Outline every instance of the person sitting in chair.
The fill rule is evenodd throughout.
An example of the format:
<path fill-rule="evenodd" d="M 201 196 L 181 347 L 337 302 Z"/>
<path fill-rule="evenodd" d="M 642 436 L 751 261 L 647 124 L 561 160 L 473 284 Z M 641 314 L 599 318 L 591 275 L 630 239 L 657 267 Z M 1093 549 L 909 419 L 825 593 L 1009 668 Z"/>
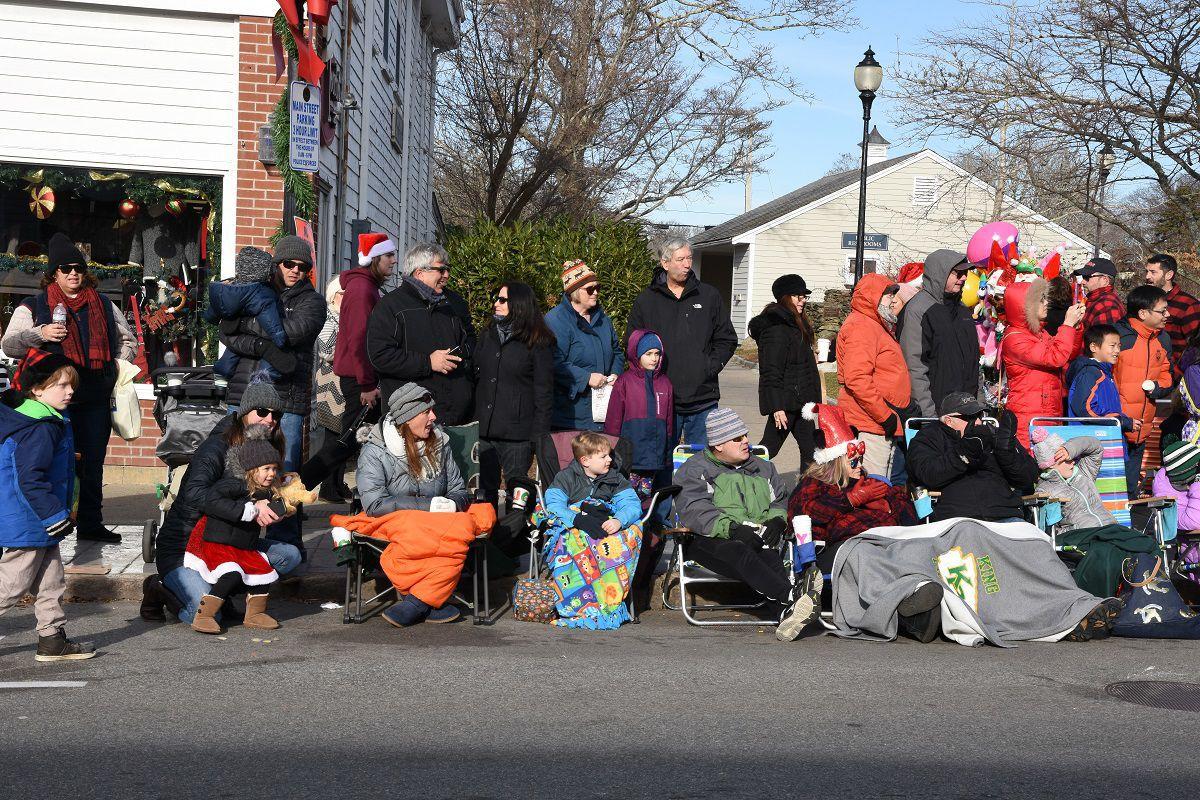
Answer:
<path fill-rule="evenodd" d="M 822 577 L 814 565 L 793 585 L 779 550 L 787 534 L 786 504 L 789 493 L 785 483 L 771 463 L 750 454 L 747 426 L 731 408 L 717 408 L 710 413 L 706 422 L 707 448 L 688 459 L 676 474 L 676 483 L 683 488 L 676 501 L 681 523 L 694 534 L 687 546 L 687 556 L 707 569 L 744 582 L 761 595 L 783 606 L 776 638 L 792 642 L 818 615 Z"/>
<path fill-rule="evenodd" d="M 909 472 L 914 481 L 925 488 L 941 493 L 930 518 L 935 521 L 956 517 L 968 517 L 984 521 L 1022 521 L 1022 495 L 1033 488 L 1041 473 L 1037 464 L 1016 438 L 1016 417 L 1008 410 L 1001 413 L 998 427 L 982 420 L 986 407 L 973 396 L 964 392 L 953 392 L 942 400 L 940 421 L 925 426 L 913 437 L 908 454 Z"/>

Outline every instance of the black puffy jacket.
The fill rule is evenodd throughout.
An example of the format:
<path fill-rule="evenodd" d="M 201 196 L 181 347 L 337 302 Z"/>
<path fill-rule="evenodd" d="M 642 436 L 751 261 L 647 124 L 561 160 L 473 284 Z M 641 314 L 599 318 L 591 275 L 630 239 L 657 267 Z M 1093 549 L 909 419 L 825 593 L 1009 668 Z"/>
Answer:
<path fill-rule="evenodd" d="M 1022 496 L 1032 490 L 1039 476 L 1037 464 L 1025 449 L 1012 437 L 1005 445 L 996 437 L 984 440 L 982 463 L 975 465 L 967 462 L 963 436 L 939 421 L 924 426 L 913 438 L 908 448 L 907 465 L 912 480 L 925 488 L 942 492 L 933 508 L 932 520 L 963 517 L 992 521 L 1023 516 Z"/>
<path fill-rule="evenodd" d="M 480 438 L 536 441 L 539 436 L 550 431 L 554 385 L 554 357 L 552 344 L 531 349 L 524 343 L 511 337 L 501 345 L 497 329 L 493 324 L 482 333 L 474 358 L 476 381 L 476 417 L 479 422 Z"/>
<path fill-rule="evenodd" d="M 323 326 L 327 315 L 327 304 L 307 279 L 302 279 L 298 284 L 282 291 L 280 301 L 283 312 L 282 317 L 287 343 L 284 349 L 296 356 L 297 365 L 291 373 L 282 377 L 274 385 L 281 397 L 284 412 L 305 415 L 309 413 L 313 382 L 315 341 Z M 227 401 L 230 405 L 238 405 L 242 395 L 260 364 L 259 360 L 270 342 L 254 317 L 244 317 L 239 320 L 237 332 L 231 335 L 222 334 L 220 340 L 242 358 L 229 382 Z"/>
<path fill-rule="evenodd" d="M 406 279 L 394 290 L 383 296 L 372 311 L 367 324 L 367 353 L 378 377 L 384 409 L 392 392 L 408 381 L 429 389 L 435 401 L 435 412 L 443 425 L 462 425 L 472 420 L 474 412 L 474 369 L 472 365 L 474 334 L 465 302 L 459 295 L 447 290 L 439 301 L 431 303 Z M 463 361 L 448 375 L 433 372 L 428 356 L 435 351 L 456 348 Z"/>
<path fill-rule="evenodd" d="M 689 414 L 714 406 L 720 399 L 718 376 L 737 348 L 738 338 L 719 292 L 713 286 L 703 283 L 692 272 L 687 281 L 682 295 L 678 298 L 668 289 L 665 271 L 660 266 L 654 273 L 650 285 L 635 298 L 627 323 L 627 333 L 640 329 L 652 330 L 661 337 L 667 357 L 665 371 L 673 386 L 675 412 Z"/>
<path fill-rule="evenodd" d="M 823 398 L 821 379 L 812 345 L 800 328 L 793 314 L 777 303 L 770 303 L 749 324 L 749 334 L 758 343 L 759 385 L 759 401 L 760 413 L 765 416 L 780 410 L 798 412 L 807 402 L 820 403 Z"/>
<path fill-rule="evenodd" d="M 198 447 L 189 464 L 183 478 L 180 490 L 161 526 L 156 539 L 156 565 L 159 575 L 165 575 L 182 565 L 186 546 L 192 530 L 206 510 L 209 492 L 221 479 L 225 470 L 225 460 L 229 445 L 225 436 L 234 418 L 231 414 L 216 425 L 207 439 Z"/>

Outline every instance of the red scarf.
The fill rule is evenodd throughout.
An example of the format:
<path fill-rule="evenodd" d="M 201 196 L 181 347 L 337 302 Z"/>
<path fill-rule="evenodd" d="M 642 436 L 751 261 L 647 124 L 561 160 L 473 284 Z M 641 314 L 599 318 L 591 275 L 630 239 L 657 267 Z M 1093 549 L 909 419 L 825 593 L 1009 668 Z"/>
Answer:
<path fill-rule="evenodd" d="M 104 368 L 111 360 L 112 356 L 110 347 L 108 326 L 100 296 L 94 288 L 86 288 L 73 298 L 67 296 L 55 282 L 47 286 L 47 303 L 52 310 L 61 302 L 71 313 L 66 324 L 68 335 L 62 342 L 63 354 L 77 365 L 95 370 Z M 80 335 L 80 328 L 73 321 L 86 309 L 89 336 L 86 351 Z"/>

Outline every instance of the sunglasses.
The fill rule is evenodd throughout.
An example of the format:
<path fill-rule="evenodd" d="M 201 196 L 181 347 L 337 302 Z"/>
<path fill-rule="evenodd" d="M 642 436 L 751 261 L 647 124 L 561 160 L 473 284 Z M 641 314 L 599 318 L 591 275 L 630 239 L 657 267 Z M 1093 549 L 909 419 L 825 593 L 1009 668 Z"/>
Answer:
<path fill-rule="evenodd" d="M 58 270 L 65 274 L 74 273 L 81 274 L 87 274 L 87 269 L 86 265 L 78 264 L 61 265 Z"/>
<path fill-rule="evenodd" d="M 494 302 L 504 305 L 507 305 L 509 298 L 498 294 L 494 298 Z"/>
<path fill-rule="evenodd" d="M 598 291 L 598 285 L 594 284 L 583 288 L 583 290 L 587 295 L 592 296 L 596 295 Z"/>
<path fill-rule="evenodd" d="M 257 407 L 252 410 L 261 418 L 267 418 L 269 417 L 273 419 L 278 420 L 280 413 L 274 409 L 261 407 Z"/>
<path fill-rule="evenodd" d="M 424 268 L 428 271 L 433 271 L 438 272 L 444 275 L 448 275 L 451 271 L 451 267 L 448 265 L 444 265 L 442 266 L 430 267 Z"/>
<path fill-rule="evenodd" d="M 302 261 L 294 260 L 290 260 L 288 261 L 281 262 L 281 266 L 286 269 L 300 270 L 303 274 L 310 271 L 312 266 Z"/>

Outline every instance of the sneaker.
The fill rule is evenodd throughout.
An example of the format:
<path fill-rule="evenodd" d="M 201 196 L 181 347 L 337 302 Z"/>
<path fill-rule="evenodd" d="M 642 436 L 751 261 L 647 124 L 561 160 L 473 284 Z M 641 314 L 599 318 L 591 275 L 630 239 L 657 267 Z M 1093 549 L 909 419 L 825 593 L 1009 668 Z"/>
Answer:
<path fill-rule="evenodd" d="M 89 643 L 77 643 L 67 639 L 63 630 L 59 629 L 56 633 L 50 636 L 40 636 L 35 656 L 35 660 L 39 662 L 49 662 L 90 659 L 96 655 L 95 648 Z"/>
<path fill-rule="evenodd" d="M 820 598 L 823 581 L 823 577 L 819 568 L 813 563 L 803 574 L 793 589 L 792 596 L 797 598 L 789 608 L 785 610 L 776 628 L 775 637 L 781 641 L 794 641 L 807 626 L 818 618 L 820 611 Z"/>
<path fill-rule="evenodd" d="M 1092 609 L 1077 625 L 1073 630 L 1064 637 L 1063 641 L 1082 642 L 1107 638 L 1111 629 L 1124 609 L 1124 603 L 1118 598 L 1108 598 Z"/>
<path fill-rule="evenodd" d="M 437 609 L 431 609 L 426 617 L 426 621 L 432 623 L 450 623 L 461 619 L 462 614 L 459 608 L 451 604 L 447 605 Z"/>
<path fill-rule="evenodd" d="M 929 581 L 901 601 L 897 608 L 899 633 L 922 643 L 929 643 L 937 637 L 941 629 L 941 611 L 940 604 L 945 590 L 938 584 Z"/>
<path fill-rule="evenodd" d="M 110 529 L 103 527 L 87 530 L 80 530 L 77 534 L 77 539 L 83 541 L 96 541 L 104 543 L 120 543 L 122 539 L 121 535 Z"/>

